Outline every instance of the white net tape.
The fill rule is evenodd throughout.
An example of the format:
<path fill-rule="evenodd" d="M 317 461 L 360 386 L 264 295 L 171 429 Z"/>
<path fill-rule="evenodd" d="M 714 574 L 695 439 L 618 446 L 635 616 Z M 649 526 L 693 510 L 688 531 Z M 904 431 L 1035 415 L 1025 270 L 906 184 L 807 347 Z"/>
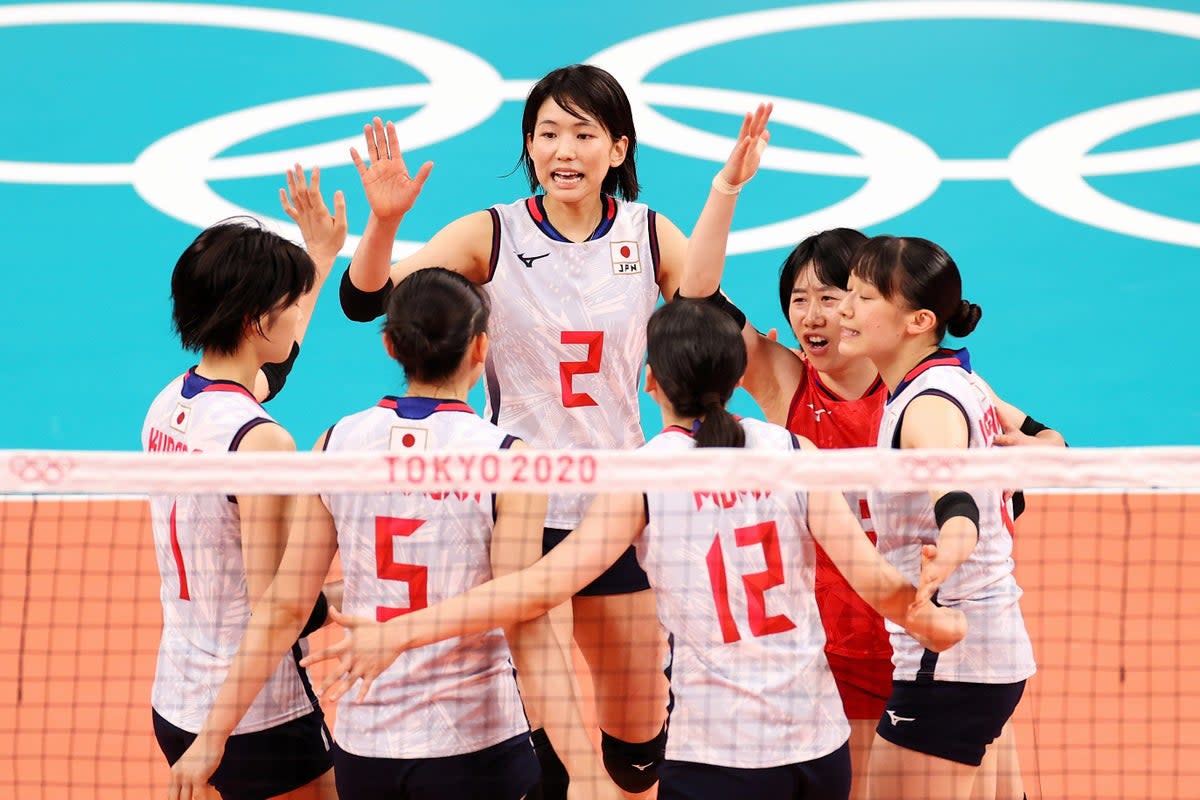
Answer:
<path fill-rule="evenodd" d="M 331 492 L 429 491 L 448 488 L 510 492 L 637 492 L 649 489 L 719 490 L 849 489 L 918 490 L 937 485 L 963 489 L 992 488 L 1172 489 L 1200 487 L 1200 447 L 1094 449 L 1023 447 L 980 450 L 893 451 L 866 449 L 799 453 L 714 449 L 665 454 L 634 451 L 502 451 L 399 454 L 335 453 L 160 453 L 57 451 L 0 451 L 0 494 L 260 493 L 293 494 Z"/>

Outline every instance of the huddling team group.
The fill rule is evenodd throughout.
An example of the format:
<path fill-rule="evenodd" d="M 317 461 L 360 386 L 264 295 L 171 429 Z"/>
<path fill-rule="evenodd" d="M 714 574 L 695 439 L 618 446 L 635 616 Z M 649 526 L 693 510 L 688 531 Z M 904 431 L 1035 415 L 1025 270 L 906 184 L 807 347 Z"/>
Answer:
<path fill-rule="evenodd" d="M 921 492 L 671 492 L 536 495 L 455 491 L 304 496 L 157 496 L 150 498 L 165 617 L 152 698 L 154 733 L 172 769 L 168 797 L 270 798 L 616 798 L 657 788 L 659 798 L 966 798 L 1020 800 L 1023 794 L 1009 720 L 1035 667 L 1012 572 L 1012 521 L 1023 503 L 1019 494 L 950 488 Z M 699 447 L 793 450 L 800 460 L 816 448 L 977 448 L 1017 444 L 1064 445 L 1061 436 L 999 399 L 973 370 L 966 351 L 942 348 L 944 334 L 967 336 L 981 309 L 963 299 L 959 269 L 944 249 L 925 239 L 829 230 L 800 241 L 782 266 L 778 299 L 800 348 L 760 332 L 720 289 L 734 207 L 768 144 L 769 104 L 748 113 L 690 236 L 637 200 L 636 138 L 629 101 L 611 74 L 576 64 L 553 71 L 531 88 L 522 118 L 521 159 L 533 196 L 458 218 L 407 259 L 389 263 L 397 231 L 433 168 L 408 172 L 391 122 L 365 126 L 365 155 L 351 151 L 372 214 L 339 291 L 345 315 L 363 322 L 383 316 L 382 344 L 403 370 L 405 391 L 337 421 L 316 441 L 315 450 L 643 449 L 663 455 Z M 200 363 L 162 389 L 145 418 L 146 450 L 287 451 L 295 442 L 261 405 L 280 391 L 297 357 L 319 293 L 346 238 L 345 198 L 337 192 L 331 214 L 321 194 L 319 171 L 290 170 L 280 203 L 303 232 L 303 249 L 247 220 L 222 222 L 202 232 L 181 255 L 172 274 L 173 321 L 185 348 L 200 352 Z M 574 644 L 589 667 L 599 747 L 586 726 L 571 654 Z M 328 658 L 337 666 L 320 691 L 338 709 L 332 737 L 305 667 Z M 663 412 L 663 431 L 644 443 L 637 396 L 641 385 Z M 739 384 L 756 400 L 766 421 L 736 418 L 725 407 Z M 308 655 L 305 637 L 330 621 L 346 628 L 338 644 Z M 465 401 L 482 376 L 488 401 L 482 418 Z M 335 554 L 341 557 L 343 580 L 326 583 Z"/>

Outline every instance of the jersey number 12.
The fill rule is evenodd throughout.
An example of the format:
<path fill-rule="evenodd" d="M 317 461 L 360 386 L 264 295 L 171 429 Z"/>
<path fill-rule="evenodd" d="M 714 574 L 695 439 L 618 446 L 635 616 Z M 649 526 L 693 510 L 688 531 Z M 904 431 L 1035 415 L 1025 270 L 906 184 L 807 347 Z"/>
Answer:
<path fill-rule="evenodd" d="M 735 540 L 738 547 L 757 545 L 762 547 L 767 570 L 741 576 L 746 597 L 748 624 L 752 636 L 759 637 L 787 631 L 796 627 L 794 622 L 782 614 L 768 616 L 765 607 L 765 591 L 785 583 L 778 530 L 775 522 L 771 521 L 734 529 Z M 715 535 L 706 558 L 718 619 L 724 643 L 740 641 L 741 636 L 731 610 L 724 558 L 719 535 Z"/>

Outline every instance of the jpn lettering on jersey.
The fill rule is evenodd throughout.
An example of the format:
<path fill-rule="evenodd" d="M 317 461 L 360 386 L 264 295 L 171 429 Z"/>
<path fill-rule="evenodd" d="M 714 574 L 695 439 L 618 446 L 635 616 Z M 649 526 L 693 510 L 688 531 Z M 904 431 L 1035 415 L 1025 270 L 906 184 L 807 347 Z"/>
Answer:
<path fill-rule="evenodd" d="M 415 450 L 426 450 L 428 445 L 429 431 L 423 428 L 397 425 L 392 427 L 390 431 L 389 450 L 393 452 Z"/>
<path fill-rule="evenodd" d="M 642 268 L 640 260 L 638 243 L 633 241 L 617 241 L 610 243 L 613 274 L 618 275 L 642 274 Z"/>

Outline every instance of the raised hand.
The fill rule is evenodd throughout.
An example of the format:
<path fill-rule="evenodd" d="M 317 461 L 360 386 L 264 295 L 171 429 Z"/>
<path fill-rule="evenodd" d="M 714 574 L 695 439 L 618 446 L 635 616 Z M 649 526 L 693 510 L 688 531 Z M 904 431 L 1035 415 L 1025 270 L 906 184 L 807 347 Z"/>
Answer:
<path fill-rule="evenodd" d="M 393 621 L 386 624 L 369 619 L 345 615 L 331 606 L 329 610 L 329 617 L 346 630 L 343 640 L 331 646 L 312 653 L 301 661 L 301 666 L 307 667 L 326 660 L 339 659 L 339 671 L 327 676 L 320 688 L 319 692 L 322 698 L 334 703 L 350 690 L 357 681 L 363 681 L 356 699 L 362 702 L 374 680 L 391 665 L 402 649 L 390 645 L 388 634 L 394 632 L 398 623 Z"/>
<path fill-rule="evenodd" d="M 739 134 L 738 141 L 719 175 L 731 186 L 738 187 L 751 179 L 757 171 L 762 154 L 770 138 L 770 133 L 766 127 L 774 105 L 770 103 L 762 103 L 753 111 L 744 116 Z"/>
<path fill-rule="evenodd" d="M 364 126 L 366 149 L 370 164 L 366 164 L 356 149 L 350 148 L 351 157 L 359 173 L 372 213 L 381 221 L 398 222 L 412 207 L 433 167 L 433 162 L 425 162 L 415 176 L 410 176 L 401 153 L 394 124 L 390 121 L 385 124 L 376 116 L 371 124 Z"/>
<path fill-rule="evenodd" d="M 334 213 L 331 217 L 320 190 L 320 171 L 318 167 L 313 167 L 310 185 L 300 164 L 296 164 L 286 175 L 287 189 L 280 189 L 280 200 L 284 211 L 301 229 L 307 251 L 324 278 L 327 274 L 345 242 L 347 231 L 346 205 L 343 193 L 339 190 L 334 193 Z"/>

